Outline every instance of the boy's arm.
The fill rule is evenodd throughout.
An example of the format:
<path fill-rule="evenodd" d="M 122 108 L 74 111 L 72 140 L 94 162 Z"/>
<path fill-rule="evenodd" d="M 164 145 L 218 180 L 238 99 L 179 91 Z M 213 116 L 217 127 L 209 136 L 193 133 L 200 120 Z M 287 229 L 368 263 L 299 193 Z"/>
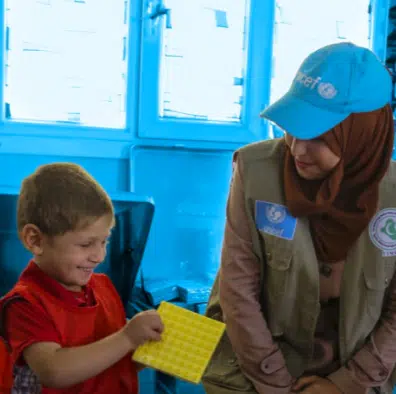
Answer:
<path fill-rule="evenodd" d="M 37 306 L 32 305 L 24 300 L 13 302 L 7 310 L 6 317 L 7 338 L 13 350 L 15 358 L 21 360 L 21 356 L 37 376 L 42 384 L 49 387 L 60 388 L 74 385 L 90 378 L 100 373 L 115 363 L 132 350 L 131 343 L 127 336 L 120 331 L 95 343 L 84 346 L 72 348 L 61 348 L 59 336 L 51 320 L 47 317 L 46 313 Z"/>
<path fill-rule="evenodd" d="M 64 388 L 72 386 L 99 374 L 116 363 L 128 353 L 132 350 L 130 341 L 123 331 L 119 331 L 101 340 L 88 345 L 70 348 L 62 348 L 58 343 L 44 342 L 36 343 L 26 348 L 23 353 L 26 362 L 35 373 L 43 385 L 53 388 Z"/>
<path fill-rule="evenodd" d="M 58 333 L 51 321 L 47 316 L 44 310 L 27 302 L 21 301 L 11 304 L 7 310 L 5 323 L 7 332 L 7 338 L 13 351 L 13 356 L 18 360 L 23 355 L 25 361 L 37 376 L 43 385 L 58 388 L 69 387 L 82 382 L 104 371 L 130 352 L 134 351 L 139 345 L 147 340 L 159 340 L 163 328 L 158 314 L 151 310 L 135 316 L 133 320 L 128 322 L 121 330 L 101 340 L 91 344 L 72 348 L 62 348 L 59 343 Z"/>

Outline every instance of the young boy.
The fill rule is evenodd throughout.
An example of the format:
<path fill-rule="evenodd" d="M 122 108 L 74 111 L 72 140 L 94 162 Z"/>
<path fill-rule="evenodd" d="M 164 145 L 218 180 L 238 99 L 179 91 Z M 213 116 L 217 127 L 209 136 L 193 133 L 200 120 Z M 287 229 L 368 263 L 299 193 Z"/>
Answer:
<path fill-rule="evenodd" d="M 114 214 L 111 200 L 99 184 L 78 165 L 67 163 L 43 165 L 23 181 L 18 203 L 17 222 L 20 239 L 33 256 L 14 288 L 0 301 L 1 335 L 10 348 L 14 367 L 13 393 L 24 394 L 53 394 L 57 393 L 90 394 L 126 394 L 138 392 L 137 368 L 131 360 L 131 353 L 140 345 L 149 340 L 160 340 L 163 325 L 157 311 L 149 311 L 138 314 L 127 323 L 121 300 L 109 278 L 102 274 L 95 274 L 94 270 L 105 258 L 107 241 L 114 223 Z"/>

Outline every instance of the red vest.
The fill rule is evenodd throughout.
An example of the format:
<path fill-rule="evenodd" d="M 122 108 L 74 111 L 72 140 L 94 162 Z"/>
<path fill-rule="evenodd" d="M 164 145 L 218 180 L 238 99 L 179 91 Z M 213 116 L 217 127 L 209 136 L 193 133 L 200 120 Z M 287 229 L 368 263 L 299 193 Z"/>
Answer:
<path fill-rule="evenodd" d="M 9 394 L 11 390 L 13 382 L 12 373 L 12 361 L 11 356 L 8 352 L 6 347 L 2 340 L 0 343 L 0 393 Z"/>
<path fill-rule="evenodd" d="M 31 280 L 19 280 L 16 285 L 0 302 L 0 311 L 7 299 L 17 294 L 31 303 L 43 307 L 55 325 L 60 334 L 62 347 L 75 347 L 85 345 L 99 340 L 117 331 L 125 325 L 126 321 L 124 309 L 118 294 L 107 276 L 100 274 L 94 274 L 90 281 L 96 302 L 95 306 L 80 307 L 67 305 L 44 290 Z M 42 394 L 106 394 L 110 393 L 119 394 L 136 394 L 138 390 L 137 373 L 136 368 L 131 360 L 131 354 L 129 354 L 120 361 L 100 374 L 82 383 L 66 389 L 58 389 L 42 388 Z M 12 360 L 16 357 L 7 353 L 4 344 L 0 342 L 0 372 L 7 371 L 0 378 L 0 388 L 10 386 L 12 381 L 10 373 Z"/>

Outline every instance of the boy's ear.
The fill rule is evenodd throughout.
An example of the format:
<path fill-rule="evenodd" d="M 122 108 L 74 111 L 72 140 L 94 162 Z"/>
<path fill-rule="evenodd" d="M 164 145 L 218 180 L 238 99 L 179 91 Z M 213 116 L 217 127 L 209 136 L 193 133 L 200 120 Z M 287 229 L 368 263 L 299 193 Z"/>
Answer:
<path fill-rule="evenodd" d="M 32 224 L 26 224 L 23 228 L 21 232 L 20 237 L 25 247 L 34 255 L 40 256 L 43 252 L 44 235 L 36 225 Z"/>

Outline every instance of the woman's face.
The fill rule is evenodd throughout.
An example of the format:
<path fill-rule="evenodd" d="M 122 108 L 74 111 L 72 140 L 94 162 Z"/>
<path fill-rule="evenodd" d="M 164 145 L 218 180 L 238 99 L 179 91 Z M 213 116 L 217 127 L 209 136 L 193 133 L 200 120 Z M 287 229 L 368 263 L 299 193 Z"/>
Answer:
<path fill-rule="evenodd" d="M 319 180 L 324 178 L 336 167 L 341 158 L 337 156 L 320 137 L 312 140 L 299 140 L 286 133 L 285 137 L 287 145 L 289 146 L 291 154 L 294 159 L 296 170 L 301 177 L 308 180 Z"/>

